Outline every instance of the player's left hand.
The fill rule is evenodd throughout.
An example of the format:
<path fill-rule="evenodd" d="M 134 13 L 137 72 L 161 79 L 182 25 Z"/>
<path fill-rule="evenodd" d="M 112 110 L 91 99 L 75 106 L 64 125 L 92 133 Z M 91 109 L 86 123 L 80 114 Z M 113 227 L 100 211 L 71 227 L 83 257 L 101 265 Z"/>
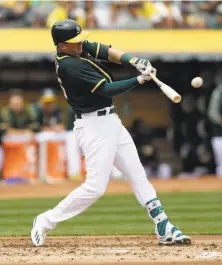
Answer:
<path fill-rule="evenodd" d="M 146 69 L 146 72 L 149 74 L 150 71 L 153 75 L 157 76 L 156 75 L 157 70 L 153 67 L 152 66 L 149 60 L 148 59 L 144 59 L 136 57 L 133 57 L 130 61 L 131 65 L 132 65 L 141 73 L 143 73 Z M 149 70 L 148 72 L 147 70 L 148 68 Z M 152 78 L 150 77 L 149 77 L 150 79 L 149 80 Z"/>

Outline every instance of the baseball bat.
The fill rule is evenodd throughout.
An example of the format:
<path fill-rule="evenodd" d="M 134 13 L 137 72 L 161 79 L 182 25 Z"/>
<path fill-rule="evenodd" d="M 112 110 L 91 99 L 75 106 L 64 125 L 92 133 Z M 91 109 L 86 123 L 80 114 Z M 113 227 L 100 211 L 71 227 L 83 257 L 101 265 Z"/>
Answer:
<path fill-rule="evenodd" d="M 173 89 L 172 88 L 161 81 L 155 76 L 151 73 L 149 74 L 153 80 L 160 88 L 167 97 L 171 99 L 174 103 L 178 103 L 180 102 L 182 98 L 181 99 L 181 95 L 180 95 Z"/>

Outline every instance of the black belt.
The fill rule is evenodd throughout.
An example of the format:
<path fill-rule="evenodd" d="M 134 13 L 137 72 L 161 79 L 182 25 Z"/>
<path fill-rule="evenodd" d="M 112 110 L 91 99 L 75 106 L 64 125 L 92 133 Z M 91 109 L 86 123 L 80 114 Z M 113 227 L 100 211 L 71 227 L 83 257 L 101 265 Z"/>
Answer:
<path fill-rule="evenodd" d="M 105 116 L 107 114 L 107 110 L 106 109 L 104 110 L 98 110 L 97 112 L 97 116 Z M 76 120 L 77 119 L 82 119 L 82 117 L 81 113 L 75 113 Z M 109 114 L 115 113 L 115 108 L 111 108 L 108 113 Z"/>

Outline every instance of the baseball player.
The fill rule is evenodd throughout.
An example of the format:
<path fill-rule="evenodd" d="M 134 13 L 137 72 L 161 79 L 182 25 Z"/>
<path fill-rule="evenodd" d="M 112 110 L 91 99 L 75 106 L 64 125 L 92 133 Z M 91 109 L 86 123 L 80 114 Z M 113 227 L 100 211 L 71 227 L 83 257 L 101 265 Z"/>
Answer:
<path fill-rule="evenodd" d="M 33 228 L 31 232 L 31 240 L 35 246 L 43 245 L 48 232 L 54 229 L 58 223 L 69 219 L 83 212 L 104 194 L 108 183 L 111 170 L 113 165 L 126 176 L 132 188 L 139 203 L 148 211 L 149 217 L 153 220 L 159 244 L 191 244 L 191 238 L 185 235 L 175 226 L 170 222 L 152 185 L 147 179 L 144 169 L 139 159 L 137 151 L 133 141 L 130 135 L 115 112 L 113 101 L 113 97 L 119 94 L 130 90 L 151 79 L 150 73 L 156 74 L 156 69 L 153 68 L 148 60 L 137 58 L 98 42 L 89 42 L 86 40 L 88 33 L 82 30 L 79 24 L 75 21 L 67 19 L 59 21 L 54 24 L 51 31 L 53 40 L 57 50 L 56 65 L 56 71 L 59 83 L 66 99 L 69 104 L 73 109 L 75 113 L 74 131 L 79 145 L 85 157 L 86 177 L 86 181 L 81 186 L 74 190 L 54 208 L 47 211 L 37 216 L 33 222 Z M 114 81 L 112 76 L 103 66 L 98 63 L 96 59 L 100 59 L 119 64 L 131 64 L 140 72 L 139 76 L 130 79 L 118 81 Z"/>

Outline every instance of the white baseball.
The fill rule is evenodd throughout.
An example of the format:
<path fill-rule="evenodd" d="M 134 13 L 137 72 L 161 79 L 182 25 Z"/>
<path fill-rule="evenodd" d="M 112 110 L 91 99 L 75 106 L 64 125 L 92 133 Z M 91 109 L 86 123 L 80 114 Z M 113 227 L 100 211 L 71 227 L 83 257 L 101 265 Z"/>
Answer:
<path fill-rule="evenodd" d="M 203 79 L 200 77 L 196 77 L 192 79 L 191 83 L 192 87 L 197 88 L 201 87 L 203 84 Z"/>

